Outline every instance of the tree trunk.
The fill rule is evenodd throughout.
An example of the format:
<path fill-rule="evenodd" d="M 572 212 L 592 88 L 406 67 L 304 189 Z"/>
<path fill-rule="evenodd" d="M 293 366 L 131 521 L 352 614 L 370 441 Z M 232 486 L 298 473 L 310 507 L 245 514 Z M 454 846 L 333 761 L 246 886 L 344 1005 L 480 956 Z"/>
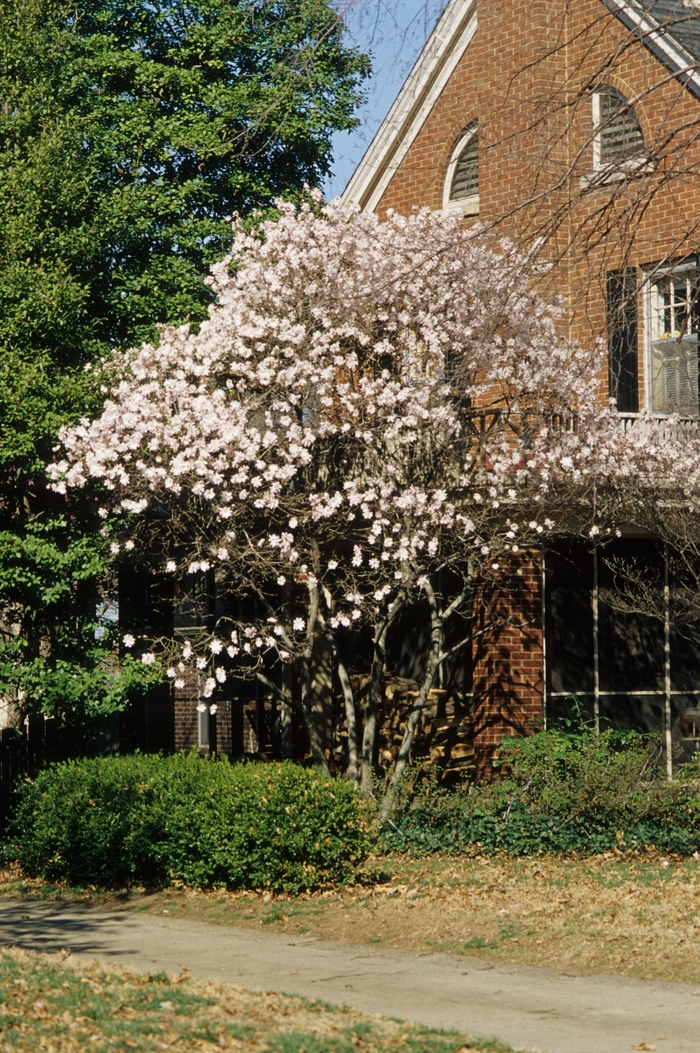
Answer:
<path fill-rule="evenodd" d="M 309 604 L 307 626 L 306 647 L 300 661 L 301 669 L 301 704 L 302 712 L 309 739 L 313 759 L 317 768 L 326 775 L 330 774 L 324 750 L 324 744 L 315 717 L 312 692 L 312 666 L 316 649 L 317 633 L 320 612 L 319 607 L 319 591 L 317 586 L 309 589 Z"/>
<path fill-rule="evenodd" d="M 311 679 L 310 660 L 307 656 L 301 660 L 302 669 L 301 684 L 301 704 L 302 714 L 309 738 L 310 746 L 313 759 L 316 766 L 325 776 L 330 774 L 322 742 L 311 705 L 311 696 L 310 687 Z"/>
<path fill-rule="evenodd" d="M 380 809 L 380 822 L 385 822 L 392 812 L 398 790 L 406 768 L 416 728 L 441 664 L 452 652 L 451 648 L 444 654 L 442 650 L 442 640 L 445 623 L 462 607 L 469 594 L 469 589 L 466 585 L 461 592 L 444 611 L 440 611 L 437 597 L 429 581 L 424 588 L 431 610 L 431 629 L 430 648 L 425 673 L 418 696 L 409 716 L 393 774 Z"/>
<path fill-rule="evenodd" d="M 357 729 L 354 694 L 346 665 L 336 653 L 338 675 L 344 698 L 348 737 L 348 760 L 347 777 L 353 782 L 357 783 L 359 775 L 358 764 L 358 752 Z"/>
<path fill-rule="evenodd" d="M 387 617 L 376 627 L 373 644 L 373 656 L 370 679 L 365 707 L 362 755 L 361 788 L 365 794 L 371 792 L 372 780 L 376 762 L 377 717 L 381 700 L 381 688 L 386 662 L 386 640 L 389 629 L 395 620 L 404 603 L 404 598 L 401 593 L 395 601 Z"/>
<path fill-rule="evenodd" d="M 279 722 L 280 732 L 280 742 L 281 754 L 283 759 L 291 759 L 293 755 L 292 714 L 292 708 L 284 701 L 280 701 L 280 708 Z"/>
<path fill-rule="evenodd" d="M 391 813 L 400 783 L 404 775 L 416 729 L 440 664 L 442 628 L 442 618 L 434 613 L 432 618 L 431 643 L 426 670 L 418 696 L 409 716 L 393 774 L 382 803 L 380 814 L 380 822 L 384 823 Z"/>

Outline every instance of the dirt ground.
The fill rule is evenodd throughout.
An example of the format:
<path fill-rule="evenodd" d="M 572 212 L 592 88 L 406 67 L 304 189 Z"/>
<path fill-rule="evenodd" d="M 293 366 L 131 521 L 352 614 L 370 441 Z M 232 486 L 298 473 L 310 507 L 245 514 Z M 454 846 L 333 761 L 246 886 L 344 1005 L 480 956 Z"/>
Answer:
<path fill-rule="evenodd" d="M 375 861 L 373 867 L 383 880 L 367 885 L 291 898 L 266 894 L 169 890 L 152 894 L 141 890 L 110 894 L 49 886 L 22 878 L 16 871 L 0 872 L 0 895 L 86 900 L 132 911 L 167 913 L 217 924 L 259 927 L 335 940 L 425 951 L 446 951 L 577 972 L 608 972 L 651 978 L 700 983 L 700 861 L 659 858 L 625 859 L 611 853 L 588 860 L 439 857 L 389 857 Z"/>

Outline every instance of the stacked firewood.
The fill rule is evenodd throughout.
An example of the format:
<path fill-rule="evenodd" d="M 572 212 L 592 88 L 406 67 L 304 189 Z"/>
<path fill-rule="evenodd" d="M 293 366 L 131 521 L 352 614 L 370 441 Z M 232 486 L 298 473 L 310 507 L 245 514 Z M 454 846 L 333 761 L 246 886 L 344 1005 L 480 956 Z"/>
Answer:
<path fill-rule="evenodd" d="M 430 692 L 416 729 L 411 751 L 411 759 L 420 763 L 421 774 L 435 774 L 441 784 L 451 784 L 468 774 L 473 765 L 472 729 L 470 700 L 461 694 L 434 687 Z M 378 718 L 379 763 L 387 770 L 391 770 L 397 758 L 410 713 L 419 694 L 419 684 L 414 680 L 391 675 L 384 680 L 382 686 L 383 703 Z M 353 677 L 353 689 L 361 712 L 369 683 L 369 677 Z M 346 751 L 347 731 L 342 726 L 339 730 L 340 750 Z"/>

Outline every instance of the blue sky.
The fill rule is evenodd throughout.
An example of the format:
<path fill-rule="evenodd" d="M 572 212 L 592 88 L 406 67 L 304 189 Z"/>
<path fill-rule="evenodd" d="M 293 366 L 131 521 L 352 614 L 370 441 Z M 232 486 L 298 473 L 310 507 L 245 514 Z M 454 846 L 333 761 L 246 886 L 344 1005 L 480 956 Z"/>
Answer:
<path fill-rule="evenodd" d="M 351 42 L 372 56 L 373 74 L 366 86 L 367 101 L 357 113 L 361 120 L 360 128 L 351 133 L 338 133 L 333 137 L 334 159 L 331 176 L 326 180 L 323 189 L 329 200 L 342 192 L 395 98 L 445 5 L 445 0 L 350 0 L 346 14 Z"/>

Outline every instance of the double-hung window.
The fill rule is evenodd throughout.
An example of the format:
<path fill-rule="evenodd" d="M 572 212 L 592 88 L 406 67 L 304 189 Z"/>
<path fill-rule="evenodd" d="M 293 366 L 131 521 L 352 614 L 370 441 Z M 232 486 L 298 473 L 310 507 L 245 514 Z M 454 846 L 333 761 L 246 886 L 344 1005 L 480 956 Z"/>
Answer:
<path fill-rule="evenodd" d="M 650 366 L 651 408 L 657 412 L 697 416 L 699 408 L 698 334 L 700 330 L 700 282 L 696 262 L 693 261 L 653 278 L 649 285 L 650 307 Z"/>

